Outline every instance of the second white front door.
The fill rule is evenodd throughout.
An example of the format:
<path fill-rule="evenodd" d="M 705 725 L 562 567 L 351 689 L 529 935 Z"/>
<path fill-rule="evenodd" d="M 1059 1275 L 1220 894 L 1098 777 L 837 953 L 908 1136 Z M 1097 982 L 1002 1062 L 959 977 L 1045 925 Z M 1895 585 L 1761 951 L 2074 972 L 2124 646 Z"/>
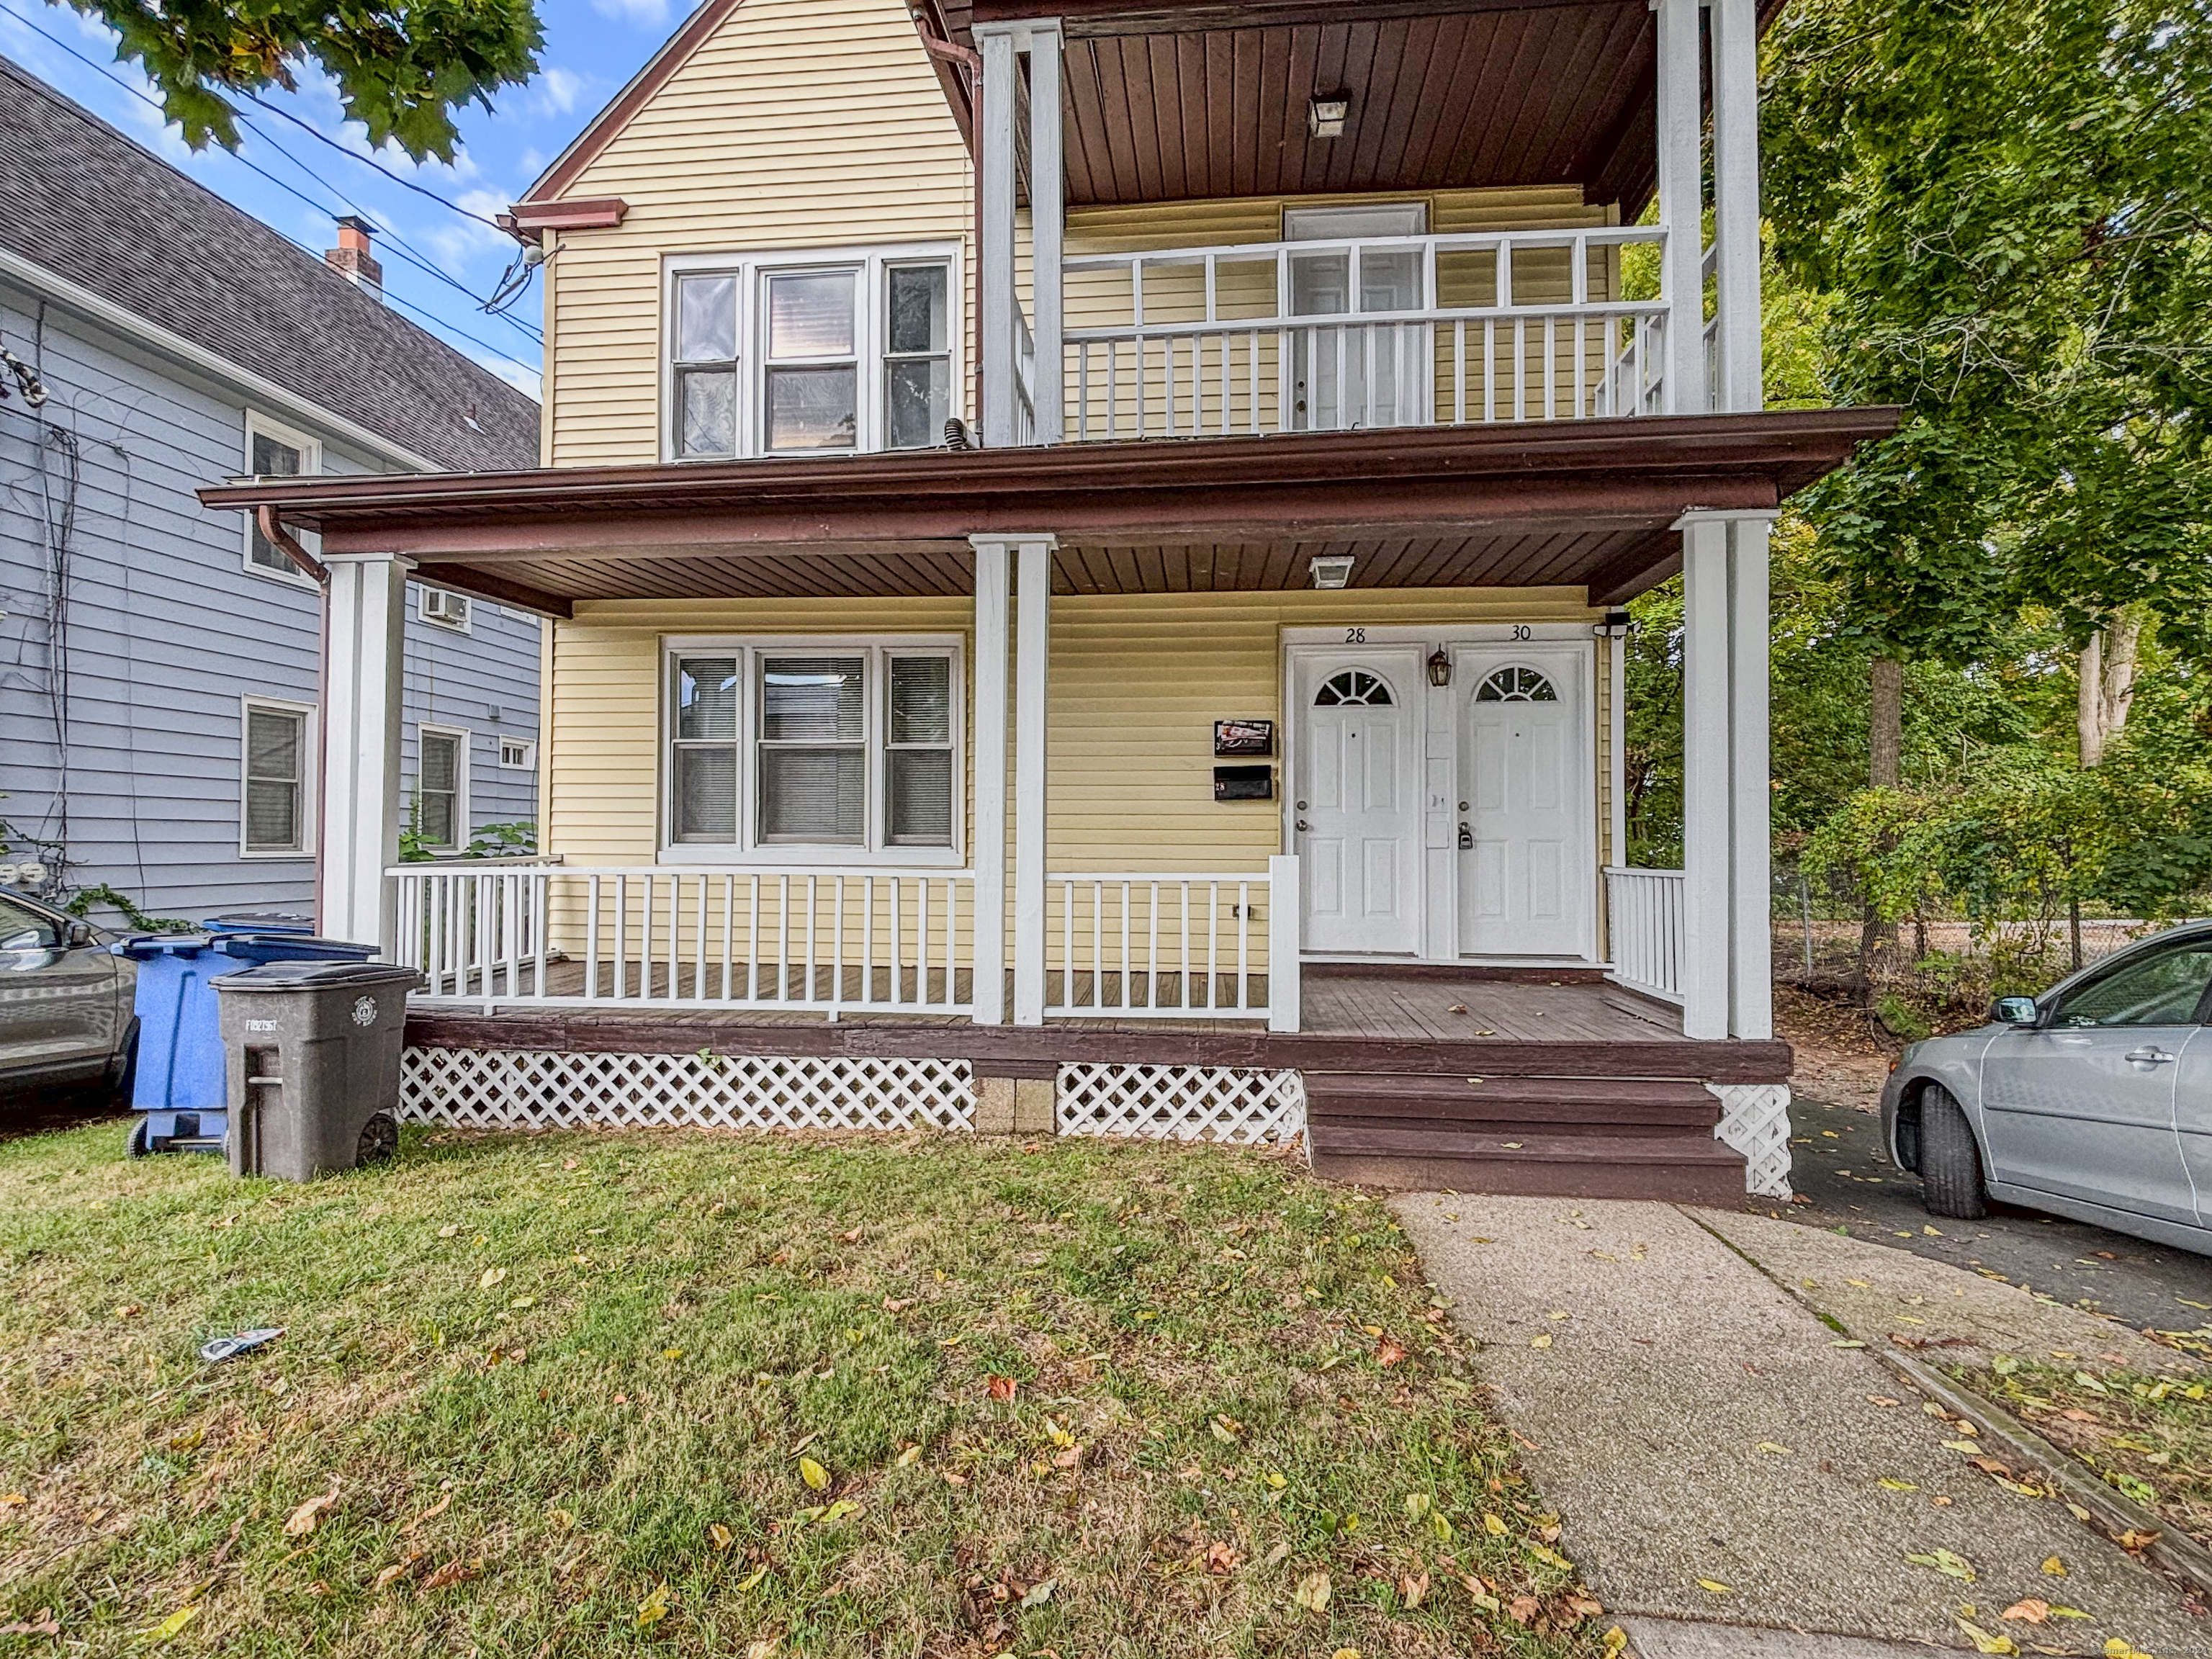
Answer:
<path fill-rule="evenodd" d="M 1593 868 L 1587 848 L 1589 821 L 1577 676 L 1540 655 L 1467 651 L 1461 654 L 1456 678 L 1468 699 L 1462 712 L 1459 951 L 1471 956 L 1580 957 L 1589 949 L 1587 917 Z"/>
<path fill-rule="evenodd" d="M 1372 657 L 1361 663 L 1310 659 L 1302 665 L 1297 690 L 1302 699 L 1294 844 L 1302 861 L 1305 904 L 1305 950 L 1320 954 L 1412 954 L 1419 949 L 1419 811 L 1415 707 L 1408 702 L 1419 658 L 1409 653 L 1403 663 Z"/>

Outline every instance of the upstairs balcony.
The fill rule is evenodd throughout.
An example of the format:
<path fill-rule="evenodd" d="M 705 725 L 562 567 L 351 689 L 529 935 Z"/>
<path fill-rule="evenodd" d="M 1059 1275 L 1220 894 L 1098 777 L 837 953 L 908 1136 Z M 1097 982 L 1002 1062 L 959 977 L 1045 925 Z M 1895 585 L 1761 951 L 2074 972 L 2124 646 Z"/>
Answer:
<path fill-rule="evenodd" d="M 1540 4 L 1346 0 L 1324 9 L 1286 0 L 1175 3 L 1170 0 L 947 0 L 926 16 L 949 88 L 965 92 L 979 178 L 981 436 L 988 447 L 1755 411 L 1761 408 L 1756 73 L 1761 0 L 1553 0 Z M 1235 219 L 1236 238 L 1176 236 Z"/>

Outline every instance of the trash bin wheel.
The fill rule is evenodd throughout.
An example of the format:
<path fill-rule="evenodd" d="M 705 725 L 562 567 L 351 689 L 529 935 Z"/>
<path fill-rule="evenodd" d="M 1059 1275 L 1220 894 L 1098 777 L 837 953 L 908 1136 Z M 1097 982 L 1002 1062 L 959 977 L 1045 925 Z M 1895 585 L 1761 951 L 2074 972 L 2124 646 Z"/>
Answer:
<path fill-rule="evenodd" d="M 390 1159 L 398 1150 L 399 1131 L 396 1118 L 390 1113 L 378 1113 L 368 1119 L 362 1130 L 358 1142 L 356 1164 L 364 1166 Z"/>
<path fill-rule="evenodd" d="M 126 1141 L 126 1157 L 136 1159 L 149 1156 L 152 1151 L 149 1142 L 150 1120 L 142 1113 L 137 1119 L 129 1133 Z"/>

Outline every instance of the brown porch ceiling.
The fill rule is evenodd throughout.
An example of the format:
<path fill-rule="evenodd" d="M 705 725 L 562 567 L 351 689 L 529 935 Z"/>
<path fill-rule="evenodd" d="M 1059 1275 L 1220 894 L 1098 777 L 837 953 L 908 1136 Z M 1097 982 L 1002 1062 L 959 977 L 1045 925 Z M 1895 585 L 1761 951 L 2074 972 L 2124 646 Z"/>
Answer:
<path fill-rule="evenodd" d="M 969 533 L 1049 532 L 1059 538 L 1056 587 L 1071 594 L 1277 590 L 1305 586 L 1315 553 L 1352 553 L 1352 586 L 1585 586 L 1595 603 L 1613 603 L 1669 574 L 1680 556 L 1672 523 L 1688 508 L 1768 508 L 1895 426 L 1895 410 L 1858 409 L 1501 425 L 641 466 L 556 468 L 511 473 L 267 478 L 203 489 L 210 507 L 274 507 L 288 526 L 319 532 L 325 555 L 393 550 L 416 558 L 426 580 L 563 614 L 579 599 L 960 593 L 972 591 Z"/>

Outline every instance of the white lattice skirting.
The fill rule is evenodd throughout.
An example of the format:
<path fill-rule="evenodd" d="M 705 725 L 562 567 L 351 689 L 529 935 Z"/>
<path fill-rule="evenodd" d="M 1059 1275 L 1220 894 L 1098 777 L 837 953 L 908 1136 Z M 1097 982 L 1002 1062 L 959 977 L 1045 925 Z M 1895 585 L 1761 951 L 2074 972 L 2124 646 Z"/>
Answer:
<path fill-rule="evenodd" d="M 1063 1134 L 1119 1135 L 1234 1144 L 1273 1143 L 1286 1139 L 1305 1127 L 1305 1097 L 1303 1076 L 1298 1072 L 1206 1066 L 1086 1063 L 1061 1065 L 1057 1071 L 1055 1103 L 1057 1132 Z"/>
<path fill-rule="evenodd" d="M 1793 1194 L 1788 1109 L 1792 1097 L 1786 1084 L 1728 1085 L 1708 1083 L 1705 1086 L 1722 1102 L 1723 1112 L 1714 1136 L 1747 1158 L 1746 1189 L 1750 1194 L 1787 1199 Z"/>
<path fill-rule="evenodd" d="M 891 1130 L 923 1127 L 963 1130 L 974 1127 L 975 1093 L 969 1062 L 952 1060 L 745 1056 L 408 1048 L 403 1056 L 401 1115 L 412 1120 L 465 1127 L 523 1129 L 668 1127 Z"/>

